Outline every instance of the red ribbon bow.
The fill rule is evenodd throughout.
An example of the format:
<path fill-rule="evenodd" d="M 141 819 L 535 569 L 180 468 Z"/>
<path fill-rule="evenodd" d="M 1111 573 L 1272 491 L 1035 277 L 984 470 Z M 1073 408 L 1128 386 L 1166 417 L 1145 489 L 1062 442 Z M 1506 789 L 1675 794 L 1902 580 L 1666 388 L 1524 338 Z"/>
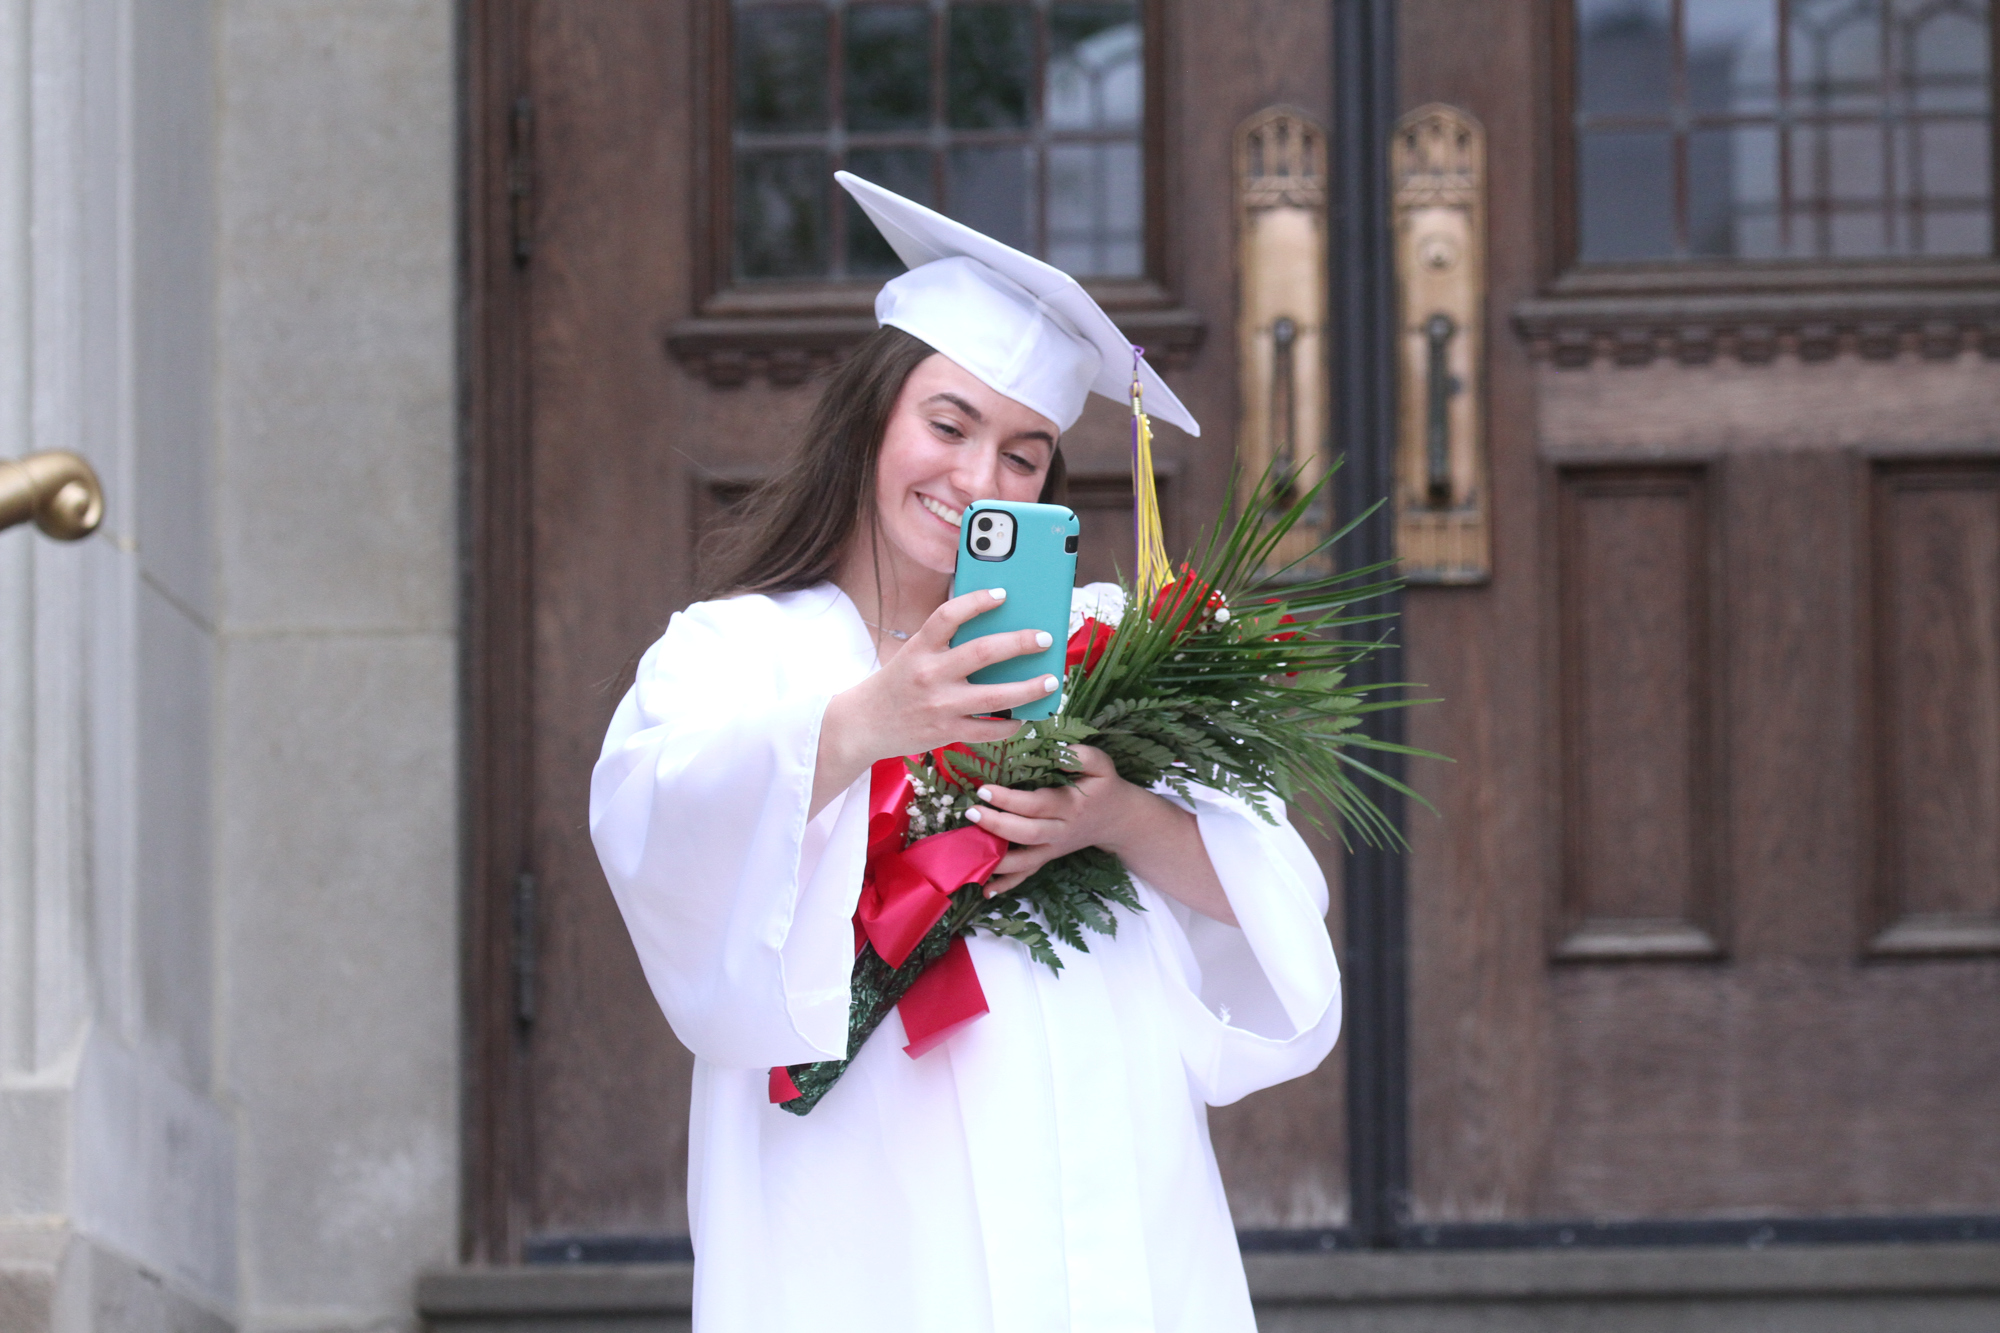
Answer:
<path fill-rule="evenodd" d="M 854 918 L 857 954 L 867 942 L 891 968 L 899 968 L 949 908 L 952 894 L 962 885 L 984 883 L 1009 849 L 1005 840 L 973 825 L 922 838 L 906 847 L 913 782 L 902 758 L 880 760 L 871 770 L 869 828 L 863 888 Z M 963 938 L 954 938 L 945 954 L 926 968 L 897 1004 L 909 1041 L 904 1050 L 912 1058 L 919 1057 L 989 1010 Z M 800 1095 L 784 1066 L 771 1069 L 769 1097 L 775 1104 Z"/>

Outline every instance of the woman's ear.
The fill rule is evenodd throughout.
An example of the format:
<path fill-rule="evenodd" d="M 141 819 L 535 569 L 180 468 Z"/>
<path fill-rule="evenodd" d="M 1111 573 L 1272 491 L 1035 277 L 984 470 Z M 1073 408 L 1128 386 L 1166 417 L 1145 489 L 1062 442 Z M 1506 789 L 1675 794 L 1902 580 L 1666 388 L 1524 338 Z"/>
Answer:
<path fill-rule="evenodd" d="M 1066 464 L 1059 446 L 1052 453 L 1039 498 L 1041 504 L 1066 504 L 1068 496 Z"/>

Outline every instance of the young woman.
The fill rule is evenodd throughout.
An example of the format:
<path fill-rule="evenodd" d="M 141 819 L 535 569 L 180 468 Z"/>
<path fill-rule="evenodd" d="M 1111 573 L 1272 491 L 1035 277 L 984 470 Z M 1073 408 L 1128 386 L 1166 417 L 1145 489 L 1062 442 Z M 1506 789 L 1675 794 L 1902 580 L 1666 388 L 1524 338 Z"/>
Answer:
<path fill-rule="evenodd" d="M 1013 845 L 987 889 L 1004 893 L 1048 859 L 1093 844 L 1123 857 L 1146 907 L 1052 973 L 1013 942 L 978 935 L 968 943 L 991 1012 L 913 1060 L 891 1015 L 812 1114 L 798 1118 L 769 1104 L 768 1068 L 845 1055 L 854 913 L 864 874 L 869 766 L 882 759 L 1011 734 L 1015 724 L 986 717 L 1055 689 L 1053 679 L 982 687 L 966 680 L 979 667 L 1043 647 L 1032 630 L 949 644 L 955 629 L 994 603 L 988 590 L 948 600 L 962 510 L 974 500 L 1044 498 L 1060 473 L 1059 441 L 1101 379 L 1111 321 L 1061 313 L 1064 275 L 905 201 L 844 179 L 912 266 L 877 302 L 884 324 L 831 377 L 794 460 L 761 496 L 724 594 L 676 615 L 617 711 L 592 782 L 591 832 L 650 982 L 675 1032 L 696 1056 L 689 1153 L 697 1329 L 1016 1330 L 1252 1330 L 1240 1258 L 1206 1129 L 1205 1108 L 1315 1068 L 1339 1031 L 1338 977 L 1324 927 L 1325 883 L 1290 825 L 1215 794 L 1187 804 L 1124 783 L 1101 753 L 1082 746 L 1076 786 L 1035 792 L 984 789 L 978 821 Z"/>

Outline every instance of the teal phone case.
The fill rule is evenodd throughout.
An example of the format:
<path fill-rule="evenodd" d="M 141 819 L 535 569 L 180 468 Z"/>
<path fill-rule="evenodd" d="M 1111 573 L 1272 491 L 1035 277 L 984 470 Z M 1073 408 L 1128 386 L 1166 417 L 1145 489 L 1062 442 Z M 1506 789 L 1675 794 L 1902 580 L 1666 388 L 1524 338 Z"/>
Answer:
<path fill-rule="evenodd" d="M 999 587 L 1008 591 L 1004 603 L 964 624 L 953 637 L 952 646 L 989 634 L 1024 629 L 1043 629 L 1052 635 L 1051 647 L 1039 653 L 1011 658 L 974 672 L 968 679 L 979 684 L 1008 683 L 1050 674 L 1064 681 L 1068 626 L 1080 528 L 1076 515 L 1065 506 L 991 500 L 975 502 L 964 510 L 952 595 Z M 968 547 L 979 512 L 998 510 L 1012 514 L 1016 524 L 1015 550 L 1003 561 L 976 558 Z M 1055 693 L 1011 710 L 1011 716 L 1022 721 L 1054 716 L 1064 696 L 1060 687 Z"/>

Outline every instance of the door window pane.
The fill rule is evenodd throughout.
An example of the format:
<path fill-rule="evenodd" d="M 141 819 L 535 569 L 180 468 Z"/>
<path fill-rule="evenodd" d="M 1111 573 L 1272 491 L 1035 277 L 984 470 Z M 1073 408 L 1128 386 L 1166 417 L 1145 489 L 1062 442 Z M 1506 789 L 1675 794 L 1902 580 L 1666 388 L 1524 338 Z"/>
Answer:
<path fill-rule="evenodd" d="M 1582 157 L 1580 212 L 1582 250 L 1586 257 L 1603 260 L 1643 259 L 1673 250 L 1673 210 L 1671 140 L 1663 133 L 1613 133 L 1596 134 L 1585 141 Z"/>
<path fill-rule="evenodd" d="M 1775 215 L 1778 144 L 1775 127 L 1761 125 L 1738 125 L 1692 132 L 1688 144 L 1689 206 L 1689 252 L 1703 258 L 1775 258 L 1779 253 Z"/>
<path fill-rule="evenodd" d="M 1131 129 L 1141 123 L 1143 83 L 1141 33 L 1134 4 L 1055 4 L 1049 18 L 1050 53 L 1046 78 L 1045 117 L 1051 128 L 1080 130 Z"/>
<path fill-rule="evenodd" d="M 849 7 L 844 19 L 844 116 L 847 127 L 854 130 L 921 130 L 929 125 L 931 109 L 930 11 L 922 5 L 867 5 Z"/>
<path fill-rule="evenodd" d="M 1033 191 L 1031 154 L 1021 147 L 955 148 L 948 156 L 947 191 L 955 203 L 954 214 L 967 225 L 1016 248 L 1033 249 Z"/>
<path fill-rule="evenodd" d="M 935 207 L 931 154 L 922 150 L 890 149 L 886 150 L 855 150 L 848 155 L 847 170 L 926 206 Z M 868 221 L 857 203 L 842 190 L 840 194 L 846 214 L 846 272 L 853 276 L 895 276 L 904 267 L 880 232 Z"/>
<path fill-rule="evenodd" d="M 1136 276 L 1144 272 L 1144 24 L 1135 0 L 1040 0 L 1034 4 L 979 0 L 733 0 L 735 275 L 738 280 L 870 279 L 901 271 L 893 253 L 830 177 L 842 167 L 1085 276 Z"/>
<path fill-rule="evenodd" d="M 949 53 L 946 73 L 950 127 L 958 129 L 1013 128 L 1027 126 L 1034 74 L 1034 12 L 1025 6 L 998 4 L 956 4 L 949 11 Z"/>
<path fill-rule="evenodd" d="M 1134 143 L 1064 145 L 1049 150 L 1049 191 L 1047 259 L 1069 272 L 1085 272 L 1109 276 L 1138 276 L 1143 272 L 1142 189 L 1139 151 Z"/>
<path fill-rule="evenodd" d="M 735 202 L 738 271 L 746 276 L 796 278 L 823 272 L 826 262 L 825 180 L 829 170 L 826 154 L 815 151 L 745 154 L 737 158 Z"/>
<path fill-rule="evenodd" d="M 768 7 L 745 10 L 738 14 L 734 33 L 736 125 L 741 129 L 773 132 L 823 130 L 828 125 L 826 75 L 828 21 L 826 13 L 818 8 Z"/>
<path fill-rule="evenodd" d="M 1993 254 L 1991 0 L 1572 0 L 1576 31 L 1576 201 L 1580 259 L 1586 263 L 1677 259 L 1860 259 L 1910 255 Z"/>
<path fill-rule="evenodd" d="M 1577 86 L 1579 107 L 1589 115 L 1666 114 L 1672 108 L 1674 40 L 1669 0 L 1577 0 Z"/>

